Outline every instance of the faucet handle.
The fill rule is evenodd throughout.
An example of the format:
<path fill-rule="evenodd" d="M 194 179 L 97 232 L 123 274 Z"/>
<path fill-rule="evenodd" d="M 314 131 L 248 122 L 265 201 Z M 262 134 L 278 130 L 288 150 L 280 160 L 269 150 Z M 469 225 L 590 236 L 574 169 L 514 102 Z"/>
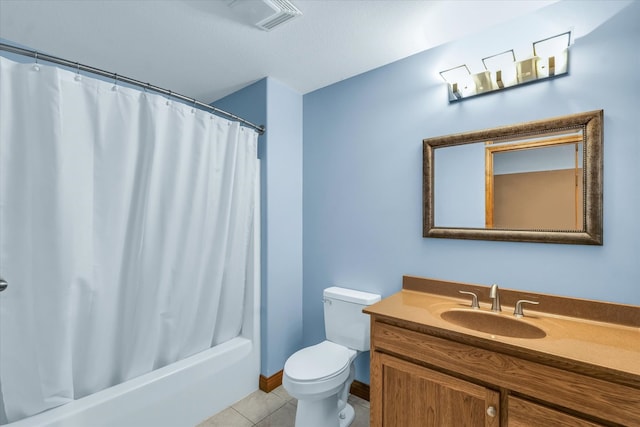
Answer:
<path fill-rule="evenodd" d="M 537 305 L 540 303 L 539 302 L 527 300 L 518 300 L 516 303 L 514 311 L 514 315 L 516 318 L 520 318 L 524 317 L 522 306 L 523 303 Z"/>
<path fill-rule="evenodd" d="M 475 309 L 479 309 L 478 297 L 476 293 L 467 291 L 464 291 L 460 290 L 459 293 L 462 294 L 471 295 L 472 297 L 471 308 Z"/>

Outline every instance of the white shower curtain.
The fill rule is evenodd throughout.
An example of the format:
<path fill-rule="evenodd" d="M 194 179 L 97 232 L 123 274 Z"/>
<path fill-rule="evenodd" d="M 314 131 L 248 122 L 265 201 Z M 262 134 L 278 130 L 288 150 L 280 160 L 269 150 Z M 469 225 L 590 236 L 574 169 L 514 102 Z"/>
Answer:
<path fill-rule="evenodd" d="M 158 95 L 119 86 L 51 66 L 18 63 L 0 57 L 0 274 L 10 285 L 0 296 L 0 386 L 8 422 L 49 409 L 150 371 L 237 336 L 241 331 L 248 251 L 253 219 L 254 182 L 257 162 L 257 133 L 231 122 Z"/>

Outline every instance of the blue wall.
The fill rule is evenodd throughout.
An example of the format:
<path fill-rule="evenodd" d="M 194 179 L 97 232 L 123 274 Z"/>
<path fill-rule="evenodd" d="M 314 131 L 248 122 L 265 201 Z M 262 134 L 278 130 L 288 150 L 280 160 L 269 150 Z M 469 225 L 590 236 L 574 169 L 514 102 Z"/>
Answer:
<path fill-rule="evenodd" d="M 311 93 L 304 96 L 304 253 L 303 320 L 305 346 L 324 339 L 321 293 L 326 286 L 337 285 L 389 295 L 401 290 L 402 275 L 414 275 L 489 285 L 494 282 L 506 288 L 640 305 L 640 166 L 640 25 L 640 2 L 559 2 L 528 16 L 491 29 L 472 37 L 424 52 Z M 422 138 L 431 137 L 576 113 L 604 108 L 604 246 L 452 240 L 422 237 Z M 589 32 L 582 34 L 571 48 L 571 64 L 568 76 L 449 104 L 445 87 L 437 72 L 467 61 L 467 57 L 479 59 L 509 48 L 499 45 L 514 41 L 516 35 L 530 36 L 529 41 L 560 33 L 574 26 L 589 25 Z M 368 356 L 359 359 L 357 379 L 368 383 Z"/>
<path fill-rule="evenodd" d="M 272 78 L 266 78 L 213 104 L 218 107 L 233 112 L 254 123 L 266 125 L 267 132 L 259 138 L 259 155 L 261 162 L 262 268 L 261 317 L 261 374 L 268 377 L 282 369 L 288 356 L 301 347 L 302 337 L 302 95 L 294 91 Z"/>

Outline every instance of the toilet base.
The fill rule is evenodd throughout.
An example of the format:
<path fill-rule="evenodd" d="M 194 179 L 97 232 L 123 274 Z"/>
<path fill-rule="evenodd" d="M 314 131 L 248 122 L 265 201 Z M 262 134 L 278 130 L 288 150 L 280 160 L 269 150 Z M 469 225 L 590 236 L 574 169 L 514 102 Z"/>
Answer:
<path fill-rule="evenodd" d="M 349 404 L 347 404 L 343 410 L 339 413 L 339 427 L 346 427 L 350 426 L 353 421 L 355 417 L 355 411 L 353 407 Z"/>
<path fill-rule="evenodd" d="M 347 404 L 345 408 L 338 414 L 337 409 L 338 400 L 336 394 L 327 398 L 313 401 L 303 401 L 299 400 L 297 406 L 295 423 L 295 427 L 348 427 L 353 421 L 355 417 L 355 413 L 354 409 L 351 405 Z"/>

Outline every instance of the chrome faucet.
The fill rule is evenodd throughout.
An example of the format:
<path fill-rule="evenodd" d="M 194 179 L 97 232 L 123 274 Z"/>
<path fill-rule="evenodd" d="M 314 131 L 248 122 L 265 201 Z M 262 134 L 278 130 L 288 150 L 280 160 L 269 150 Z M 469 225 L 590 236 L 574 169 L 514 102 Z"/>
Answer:
<path fill-rule="evenodd" d="M 490 293 L 489 295 L 492 300 L 492 304 L 491 311 L 496 312 L 500 312 L 501 310 L 501 306 L 500 302 L 498 285 L 497 284 L 493 284 L 490 289 Z"/>

